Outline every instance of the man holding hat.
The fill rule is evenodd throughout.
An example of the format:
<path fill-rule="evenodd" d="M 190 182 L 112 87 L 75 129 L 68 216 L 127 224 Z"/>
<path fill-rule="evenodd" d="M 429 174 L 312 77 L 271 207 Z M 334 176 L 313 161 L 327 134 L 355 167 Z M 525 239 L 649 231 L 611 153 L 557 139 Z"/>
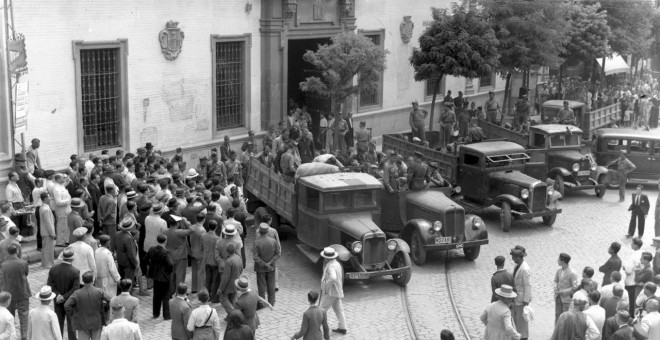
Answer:
<path fill-rule="evenodd" d="M 47 284 L 40 291 L 35 297 L 41 301 L 40 305 L 29 311 L 27 334 L 27 340 L 62 340 L 62 335 L 57 316 L 50 306 L 51 301 L 57 296 Z"/>
<path fill-rule="evenodd" d="M 410 138 L 418 137 L 423 141 L 427 140 L 425 139 L 425 120 L 428 115 L 428 111 L 424 109 L 420 109 L 419 105 L 417 100 L 413 100 L 411 104 L 412 106 L 412 110 L 410 113 L 409 122 L 411 129 L 412 133 Z"/>
<path fill-rule="evenodd" d="M 87 231 L 87 229 L 83 227 L 74 230 L 73 236 L 76 241 L 68 246 L 74 253 L 72 265 L 80 271 L 80 285 L 83 286 L 82 276 L 85 272 L 90 271 L 95 279 L 96 275 L 96 265 L 94 255 L 94 251 L 91 246 L 84 242 L 83 239 Z M 61 252 L 58 258 L 63 260 L 64 252 Z"/>
<path fill-rule="evenodd" d="M 276 282 L 275 284 L 276 266 L 276 261 L 281 257 L 281 250 L 278 241 L 273 237 L 259 237 L 254 240 L 253 252 L 254 264 L 254 269 L 257 274 L 257 282 L 259 297 L 266 298 L 266 290 L 268 293 L 268 301 L 271 305 L 275 305 Z M 265 236 L 269 233 L 270 227 L 267 223 L 261 223 L 258 228 L 258 232 L 261 236 Z"/>
<path fill-rule="evenodd" d="M 484 339 L 495 340 L 521 339 L 521 334 L 517 332 L 513 322 L 509 306 L 517 295 L 509 285 L 503 285 L 495 290 L 498 300 L 490 304 L 481 315 L 481 320 L 486 327 L 484 334 Z"/>
<path fill-rule="evenodd" d="M 51 267 L 48 274 L 47 285 L 51 287 L 53 291 L 56 295 L 55 299 L 54 310 L 57 316 L 59 324 L 60 334 L 63 334 L 64 328 L 64 322 L 67 318 L 67 331 L 69 339 L 76 339 L 76 333 L 69 315 L 67 315 L 64 308 L 64 304 L 73 293 L 76 290 L 80 287 L 80 271 L 72 265 L 74 254 L 73 250 L 69 246 L 62 251 L 62 262 Z"/>
<path fill-rule="evenodd" d="M 627 236 L 631 238 L 634 234 L 636 228 L 637 228 L 639 237 L 642 238 L 644 234 L 645 220 L 648 214 L 650 206 L 649 201 L 647 195 L 642 193 L 643 186 L 638 184 L 636 192 L 632 194 L 632 202 L 628 209 L 631 213 L 631 217 Z M 625 185 L 625 183 L 621 183 L 620 185 Z"/>
<path fill-rule="evenodd" d="M 423 190 L 427 188 L 428 183 L 430 183 L 430 174 L 429 170 L 428 165 L 422 162 L 423 156 L 419 151 L 415 151 L 413 157 L 414 162 L 408 167 L 408 185 L 411 190 L 417 190 L 415 191 Z"/>
<path fill-rule="evenodd" d="M 336 315 L 339 324 L 337 328 L 332 330 L 334 333 L 347 334 L 346 323 L 341 300 L 344 298 L 343 287 L 343 283 L 344 273 L 341 264 L 336 260 L 338 255 L 334 248 L 326 247 L 321 253 L 321 255 L 324 259 L 324 269 L 321 282 L 322 294 L 320 305 L 323 310 L 327 312 L 330 307 L 332 307 Z"/>

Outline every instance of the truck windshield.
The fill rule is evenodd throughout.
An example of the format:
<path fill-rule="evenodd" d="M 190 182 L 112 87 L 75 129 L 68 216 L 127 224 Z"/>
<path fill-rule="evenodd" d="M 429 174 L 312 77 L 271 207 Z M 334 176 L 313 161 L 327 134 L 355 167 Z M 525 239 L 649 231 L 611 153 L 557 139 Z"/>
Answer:
<path fill-rule="evenodd" d="M 377 190 L 361 190 L 353 192 L 353 204 L 354 208 L 370 208 L 377 207 Z"/>
<path fill-rule="evenodd" d="M 348 206 L 349 198 L 347 194 L 351 192 L 332 192 L 328 193 L 323 193 L 323 200 L 324 210 L 333 210 L 346 209 Z"/>
<path fill-rule="evenodd" d="M 580 134 L 572 134 L 562 133 L 560 134 L 552 135 L 550 139 L 550 147 L 574 146 L 580 146 Z"/>
<path fill-rule="evenodd" d="M 486 167 L 491 168 L 507 166 L 514 165 L 524 165 L 530 157 L 526 154 L 522 153 L 515 154 L 511 154 L 488 156 L 486 158 Z"/>

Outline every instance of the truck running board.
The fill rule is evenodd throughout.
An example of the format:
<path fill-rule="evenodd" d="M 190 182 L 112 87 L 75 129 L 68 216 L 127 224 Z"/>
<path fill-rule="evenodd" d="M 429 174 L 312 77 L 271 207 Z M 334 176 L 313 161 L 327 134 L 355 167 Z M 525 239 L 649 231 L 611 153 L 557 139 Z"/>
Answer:
<path fill-rule="evenodd" d="M 314 263 L 318 263 L 321 257 L 320 255 L 320 251 L 310 246 L 304 244 L 298 243 L 296 246 L 310 261 Z"/>

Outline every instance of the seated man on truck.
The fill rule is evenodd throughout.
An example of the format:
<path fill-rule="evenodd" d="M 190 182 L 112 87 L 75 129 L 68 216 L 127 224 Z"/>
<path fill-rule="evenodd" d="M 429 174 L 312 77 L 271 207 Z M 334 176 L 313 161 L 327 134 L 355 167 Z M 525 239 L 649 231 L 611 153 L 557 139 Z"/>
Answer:
<path fill-rule="evenodd" d="M 423 190 L 427 188 L 427 183 L 430 182 L 429 169 L 427 164 L 422 161 L 423 156 L 419 151 L 414 152 L 413 161 L 408 168 L 408 174 L 407 172 L 408 181 L 408 185 L 411 190 Z"/>
<path fill-rule="evenodd" d="M 436 162 L 430 162 L 429 165 L 430 168 L 429 171 L 431 174 L 429 180 L 429 186 L 430 188 L 437 187 L 451 187 L 451 185 L 448 181 L 444 180 L 438 170 L 439 166 L 440 165 Z"/>
<path fill-rule="evenodd" d="M 563 105 L 564 107 L 560 110 L 559 111 L 557 115 L 557 120 L 559 124 L 561 124 L 576 125 L 575 114 L 573 110 L 569 108 L 569 102 L 564 100 Z"/>

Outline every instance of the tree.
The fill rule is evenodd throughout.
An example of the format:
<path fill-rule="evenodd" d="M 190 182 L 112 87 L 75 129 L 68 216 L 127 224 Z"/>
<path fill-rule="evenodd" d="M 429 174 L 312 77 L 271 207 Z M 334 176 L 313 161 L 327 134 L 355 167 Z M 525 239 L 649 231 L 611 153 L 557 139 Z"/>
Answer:
<path fill-rule="evenodd" d="M 433 22 L 419 38 L 419 48 L 414 48 L 410 58 L 410 62 L 414 69 L 414 80 L 419 81 L 435 80 L 434 91 L 431 108 L 429 131 L 431 131 L 433 126 L 435 101 L 439 85 L 443 77 L 449 75 L 458 77 L 475 78 L 490 74 L 496 70 L 499 65 L 497 48 L 498 42 L 493 31 L 488 23 L 475 11 L 471 11 L 466 2 L 461 5 L 452 4 L 451 16 L 448 10 L 432 8 Z"/>
<path fill-rule="evenodd" d="M 340 111 L 341 105 L 349 96 L 356 95 L 365 90 L 375 90 L 379 85 L 379 80 L 385 68 L 387 51 L 376 45 L 368 38 L 362 35 L 349 32 L 344 32 L 331 37 L 332 44 L 320 45 L 317 51 L 308 51 L 303 55 L 303 59 L 312 65 L 321 73 L 321 77 L 311 76 L 299 84 L 301 90 L 305 92 L 311 91 L 330 98 L 334 107 L 333 111 L 337 115 L 333 128 L 336 132 L 341 115 Z M 335 132 L 334 145 L 337 146 L 339 142 L 339 134 Z M 357 75 L 357 82 L 353 81 Z"/>
<path fill-rule="evenodd" d="M 490 23 L 499 42 L 500 63 L 499 72 L 506 77 L 505 98 L 503 107 L 507 108 L 511 92 L 511 77 L 514 72 L 528 71 L 545 66 L 558 66 L 562 61 L 560 54 L 564 52 L 564 46 L 568 40 L 566 36 L 569 26 L 565 17 L 566 9 L 563 4 L 552 1 L 489 0 L 483 0 L 481 4 L 484 15 Z"/>
<path fill-rule="evenodd" d="M 570 28 L 568 32 L 569 41 L 566 46 L 565 52 L 561 55 L 568 61 L 583 61 L 585 65 L 589 65 L 588 70 L 592 70 L 596 64 L 595 59 L 600 57 L 604 57 L 609 54 L 608 47 L 608 43 L 611 35 L 611 31 L 608 25 L 606 12 L 602 11 L 599 3 L 591 5 L 587 4 L 578 4 L 570 5 Z M 560 66 L 560 84 L 563 73 L 564 65 Z"/>

